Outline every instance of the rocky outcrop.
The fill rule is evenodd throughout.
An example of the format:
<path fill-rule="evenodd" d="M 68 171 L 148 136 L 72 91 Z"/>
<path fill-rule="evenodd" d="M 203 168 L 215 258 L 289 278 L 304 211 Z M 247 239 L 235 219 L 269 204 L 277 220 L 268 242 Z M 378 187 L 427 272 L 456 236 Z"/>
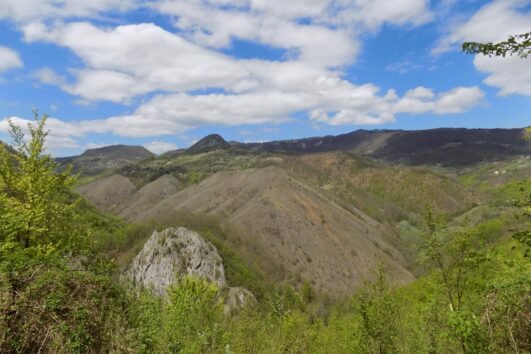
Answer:
<path fill-rule="evenodd" d="M 226 288 L 226 284 L 223 262 L 216 248 L 197 233 L 182 227 L 177 228 L 169 228 L 160 232 L 155 231 L 139 253 L 134 259 L 126 271 L 125 276 L 133 282 L 136 286 L 151 289 L 156 295 L 164 296 L 167 288 L 179 278 L 188 275 L 205 279 L 215 284 L 220 288 Z"/>
<path fill-rule="evenodd" d="M 224 297 L 225 304 L 224 309 L 225 314 L 232 314 L 256 303 L 256 297 L 248 290 L 241 287 L 227 287 L 222 259 L 213 245 L 198 234 L 183 227 L 169 228 L 160 232 L 155 231 L 139 253 L 125 271 L 124 277 L 132 282 L 136 287 L 150 289 L 155 295 L 164 296 L 169 286 L 177 282 L 179 278 L 187 275 L 205 279 L 217 285 Z"/>

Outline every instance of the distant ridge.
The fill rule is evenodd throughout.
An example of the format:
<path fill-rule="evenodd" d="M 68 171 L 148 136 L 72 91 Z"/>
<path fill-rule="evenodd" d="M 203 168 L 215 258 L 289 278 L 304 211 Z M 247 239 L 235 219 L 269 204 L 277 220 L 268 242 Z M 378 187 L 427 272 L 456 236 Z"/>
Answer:
<path fill-rule="evenodd" d="M 185 151 L 194 154 L 221 149 L 230 149 L 286 153 L 312 153 L 336 151 L 344 151 L 392 162 L 414 165 L 430 164 L 453 165 L 464 165 L 484 161 L 496 160 L 514 156 L 531 154 L 531 146 L 530 141 L 525 139 L 525 129 L 476 129 L 454 128 L 440 128 L 436 129 L 414 131 L 396 130 L 358 130 L 345 134 L 334 136 L 315 137 L 299 139 L 274 141 L 261 143 L 241 143 L 232 141 L 228 143 L 218 134 L 208 135 Z M 172 156 L 183 151 L 167 152 L 165 156 Z"/>
<path fill-rule="evenodd" d="M 90 175 L 96 174 L 107 169 L 115 169 L 150 158 L 157 156 L 142 146 L 116 145 L 86 150 L 84 153 L 78 156 L 59 158 L 55 159 L 62 167 L 72 163 L 74 172 L 83 171 L 83 173 Z"/>
<path fill-rule="evenodd" d="M 85 157 L 95 158 L 112 159 L 143 159 L 156 156 L 154 154 L 142 146 L 135 146 L 119 144 L 120 145 L 105 146 L 105 147 L 90 149 L 87 150 L 80 156 Z"/>
<path fill-rule="evenodd" d="M 339 151 L 348 152 L 393 163 L 412 165 L 429 165 L 464 166 L 485 161 L 495 161 L 520 156 L 531 156 L 531 140 L 526 138 L 526 128 L 502 129 L 440 128 L 436 129 L 412 131 L 400 130 L 358 130 L 341 135 L 274 141 L 259 143 L 242 143 L 234 141 L 228 142 L 218 134 L 207 135 L 187 149 L 180 149 L 166 152 L 159 157 L 169 159 L 182 154 L 197 154 L 219 150 L 239 152 L 268 152 L 294 154 L 300 154 Z M 150 158 L 155 158 L 155 154 L 140 146 L 115 145 L 94 149 L 89 149 L 79 156 L 60 158 L 56 159 L 60 165 L 72 164 L 75 171 L 82 171 L 86 174 L 96 174 L 106 169 L 117 169 Z"/>
<path fill-rule="evenodd" d="M 278 151 L 301 153 L 335 151 L 350 151 L 354 153 L 392 162 L 398 162 L 413 165 L 431 164 L 454 165 L 464 165 L 489 160 L 503 159 L 510 156 L 527 155 L 531 154 L 530 141 L 525 139 L 525 129 L 476 129 L 454 128 L 440 128 L 435 129 L 414 131 L 394 130 L 359 130 L 343 135 L 261 143 L 262 144 L 247 144 L 255 149 L 273 152 Z"/>

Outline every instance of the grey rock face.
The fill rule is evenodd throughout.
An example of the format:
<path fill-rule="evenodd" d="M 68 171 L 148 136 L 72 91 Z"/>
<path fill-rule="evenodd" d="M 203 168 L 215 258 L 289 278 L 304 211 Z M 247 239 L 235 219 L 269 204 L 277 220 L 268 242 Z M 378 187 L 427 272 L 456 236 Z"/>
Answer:
<path fill-rule="evenodd" d="M 177 228 L 169 228 L 161 232 L 155 231 L 125 272 L 125 277 L 131 280 L 136 286 L 151 289 L 157 296 L 164 296 L 167 288 L 179 278 L 188 275 L 205 279 L 215 284 L 221 289 L 227 286 L 222 258 L 220 257 L 216 248 L 197 233 L 182 227 Z"/>

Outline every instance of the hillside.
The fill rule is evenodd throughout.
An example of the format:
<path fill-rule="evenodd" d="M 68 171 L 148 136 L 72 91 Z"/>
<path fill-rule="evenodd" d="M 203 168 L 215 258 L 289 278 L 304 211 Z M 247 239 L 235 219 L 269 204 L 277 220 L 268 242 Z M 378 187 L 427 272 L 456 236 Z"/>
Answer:
<path fill-rule="evenodd" d="M 441 128 L 437 129 L 412 131 L 394 130 L 358 130 L 350 133 L 334 136 L 317 137 L 291 140 L 284 140 L 259 143 L 239 143 L 235 142 L 231 143 L 233 149 L 261 152 L 294 153 L 298 154 L 337 151 L 351 152 L 373 158 L 395 163 L 402 163 L 410 165 L 429 165 L 464 166 L 481 162 L 507 159 L 531 154 L 531 142 L 525 139 L 526 133 L 525 129 L 477 129 Z M 195 145 L 203 146 L 207 141 L 217 142 L 221 148 L 226 149 L 230 146 L 219 136 L 207 136 Z M 208 151 L 194 146 L 187 150 L 191 153 L 198 153 Z"/>
<path fill-rule="evenodd" d="M 309 281 L 318 289 L 345 295 L 375 267 L 380 259 L 390 266 L 397 282 L 407 282 L 414 278 L 402 265 L 405 259 L 386 239 L 386 228 L 354 207 L 345 208 L 324 194 L 312 190 L 302 183 L 291 178 L 278 167 L 271 166 L 261 169 L 252 169 L 235 172 L 219 172 L 194 185 L 157 202 L 153 199 L 140 206 L 146 188 L 157 189 L 152 184 L 158 185 L 163 182 L 158 180 L 125 197 L 128 201 L 120 214 L 134 222 L 160 220 L 173 214 L 188 213 L 214 216 L 238 231 L 239 239 L 228 242 L 241 243 L 239 249 L 245 255 L 258 261 L 259 265 L 277 281 Z M 101 183 L 96 182 L 91 188 L 110 193 L 117 185 L 106 190 Z M 135 204 L 140 208 L 134 213 L 127 205 Z M 86 186 L 80 192 L 86 191 L 92 186 Z"/>
<path fill-rule="evenodd" d="M 494 198 L 496 181 L 522 179 L 530 167 L 528 157 L 529 143 L 523 139 L 522 130 L 489 130 L 438 129 L 422 132 L 380 131 L 358 131 L 340 136 L 258 144 L 227 143 L 220 135 L 208 135 L 189 148 L 107 170 L 106 174 L 91 179 L 77 190 L 99 208 L 123 217 L 130 222 L 154 225 L 172 225 L 188 214 L 196 219 L 210 218 L 226 231 L 226 243 L 250 264 L 256 263 L 272 280 L 298 284 L 308 281 L 318 290 L 336 294 L 348 294 L 382 259 L 392 271 L 396 282 L 408 282 L 421 271 L 416 264 L 417 251 L 422 220 L 428 208 L 456 217 Z M 485 213 L 493 213 L 489 208 L 480 209 Z M 484 220 L 484 216 L 478 215 L 477 220 Z"/>
<path fill-rule="evenodd" d="M 74 172 L 82 172 L 86 175 L 95 175 L 107 169 L 115 169 L 150 158 L 155 157 L 155 155 L 145 148 L 141 146 L 116 145 L 99 148 L 86 150 L 84 153 L 78 156 L 59 158 L 55 159 L 61 167 L 72 164 Z"/>
<path fill-rule="evenodd" d="M 427 206 L 452 214 L 459 214 L 482 200 L 481 196 L 461 185 L 457 181 L 426 169 L 390 165 L 343 152 L 291 155 L 275 153 L 237 153 L 232 150 L 216 150 L 199 154 L 181 154 L 172 158 L 153 159 L 119 169 L 117 174 L 102 178 L 79 187 L 78 191 L 97 206 L 121 216 L 134 223 L 163 224 L 182 215 L 216 218 L 223 227 L 232 231 L 226 241 L 249 262 L 255 262 L 275 281 L 284 281 L 295 284 L 308 281 L 320 290 L 336 294 L 347 294 L 363 279 L 368 276 L 380 260 L 389 265 L 398 283 L 411 281 L 417 238 L 404 234 L 397 224 L 406 219 L 411 227 L 418 227 Z"/>

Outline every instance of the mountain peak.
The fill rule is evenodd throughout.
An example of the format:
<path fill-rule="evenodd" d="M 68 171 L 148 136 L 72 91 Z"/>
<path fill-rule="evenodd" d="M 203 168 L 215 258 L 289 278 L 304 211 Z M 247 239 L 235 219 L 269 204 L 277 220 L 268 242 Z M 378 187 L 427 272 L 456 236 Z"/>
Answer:
<path fill-rule="evenodd" d="M 221 149 L 226 149 L 230 148 L 230 144 L 225 140 L 218 134 L 212 134 L 206 136 L 187 149 L 187 153 L 199 153 L 216 150 Z"/>

